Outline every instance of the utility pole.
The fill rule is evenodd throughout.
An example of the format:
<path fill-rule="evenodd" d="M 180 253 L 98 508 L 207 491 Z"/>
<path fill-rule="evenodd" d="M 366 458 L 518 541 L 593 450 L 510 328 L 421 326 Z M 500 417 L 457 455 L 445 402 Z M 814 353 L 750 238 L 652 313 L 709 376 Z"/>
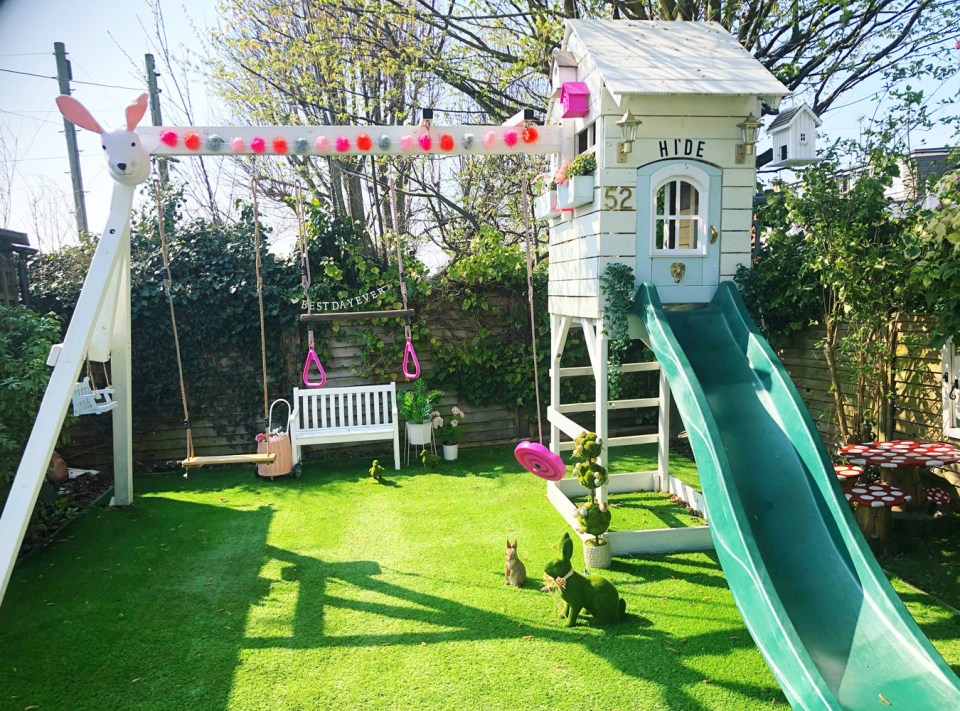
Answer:
<path fill-rule="evenodd" d="M 75 203 L 75 212 L 78 234 L 88 233 L 88 226 L 85 202 L 76 136 L 76 130 L 74 124 L 64 117 L 64 129 L 67 145 L 69 163 Z M 70 63 L 66 57 L 65 44 L 57 41 L 54 46 L 60 94 L 71 95 L 70 82 L 72 78 L 72 73 Z"/>
<path fill-rule="evenodd" d="M 159 75 L 156 71 L 155 66 L 154 56 L 149 53 L 145 55 L 145 64 L 152 124 L 155 126 L 162 126 L 161 110 L 159 98 L 160 89 L 158 88 L 157 79 Z M 158 170 L 160 177 L 161 183 L 164 187 L 169 183 L 168 174 L 167 159 L 162 157 L 158 159 Z"/>

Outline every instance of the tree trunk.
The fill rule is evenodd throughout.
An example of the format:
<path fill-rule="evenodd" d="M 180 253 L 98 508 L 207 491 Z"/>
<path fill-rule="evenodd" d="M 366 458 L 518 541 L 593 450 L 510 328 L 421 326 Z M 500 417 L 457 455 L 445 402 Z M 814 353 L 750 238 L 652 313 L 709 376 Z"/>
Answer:
<path fill-rule="evenodd" d="M 823 349 L 828 368 L 835 402 L 837 423 L 841 437 L 844 443 L 851 443 L 847 417 L 843 401 L 836 361 L 837 327 L 832 317 L 825 318 L 826 334 Z"/>

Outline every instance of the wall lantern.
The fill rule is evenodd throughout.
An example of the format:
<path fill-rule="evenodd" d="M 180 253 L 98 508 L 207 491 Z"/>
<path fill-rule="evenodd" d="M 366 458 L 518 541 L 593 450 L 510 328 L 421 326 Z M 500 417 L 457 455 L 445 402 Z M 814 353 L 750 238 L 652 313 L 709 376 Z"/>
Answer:
<path fill-rule="evenodd" d="M 745 162 L 746 155 L 754 155 L 754 150 L 760 124 L 760 122 L 751 112 L 745 120 L 737 125 L 741 132 L 742 143 L 736 145 L 736 163 L 741 164 Z"/>
<path fill-rule="evenodd" d="M 616 124 L 621 130 L 622 140 L 617 147 L 617 163 L 625 163 L 627 160 L 627 155 L 631 152 L 633 143 L 636 139 L 638 127 L 641 122 L 633 116 L 629 109 Z"/>

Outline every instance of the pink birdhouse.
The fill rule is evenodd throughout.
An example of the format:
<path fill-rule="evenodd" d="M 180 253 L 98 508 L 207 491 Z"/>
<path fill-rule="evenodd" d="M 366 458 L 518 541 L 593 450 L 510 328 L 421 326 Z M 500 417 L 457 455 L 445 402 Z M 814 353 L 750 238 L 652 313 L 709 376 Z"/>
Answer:
<path fill-rule="evenodd" d="M 560 98 L 563 109 L 562 118 L 581 118 L 586 116 L 589 112 L 589 90 L 587 84 L 583 82 L 564 82 L 562 85 Z"/>

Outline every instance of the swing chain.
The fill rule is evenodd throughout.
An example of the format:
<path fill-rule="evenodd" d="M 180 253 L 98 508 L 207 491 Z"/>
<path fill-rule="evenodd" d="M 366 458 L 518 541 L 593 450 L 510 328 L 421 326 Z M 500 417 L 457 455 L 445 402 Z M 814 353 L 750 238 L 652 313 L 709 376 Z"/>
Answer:
<path fill-rule="evenodd" d="M 533 276 L 533 257 L 534 225 L 531 216 L 531 209 L 528 191 L 529 187 L 527 178 L 525 173 L 521 185 L 525 230 L 527 283 L 528 289 L 528 298 L 530 317 L 533 367 L 539 444 L 543 445 L 543 439 L 537 351 L 536 326 L 534 303 Z"/>
<path fill-rule="evenodd" d="M 310 288 L 312 284 L 312 278 L 309 260 L 309 248 L 305 225 L 305 221 L 303 201 L 303 192 L 301 183 L 298 179 L 295 184 L 296 188 L 295 211 L 297 220 L 301 263 L 301 282 L 308 315 L 312 314 L 312 301 L 310 295 Z"/>
<path fill-rule="evenodd" d="M 255 271 L 257 296 L 258 300 L 261 355 L 264 415 L 264 433 L 268 453 L 270 444 L 269 421 L 269 396 L 268 391 L 264 309 L 263 298 L 263 281 L 261 267 L 261 243 L 259 223 L 259 216 L 256 179 L 252 179 L 253 227 L 253 233 L 255 257 Z"/>
<path fill-rule="evenodd" d="M 405 279 L 398 219 L 396 180 L 395 175 L 391 175 L 388 181 L 389 189 L 391 214 L 396 242 L 397 258 L 401 297 L 404 311 L 408 310 L 408 297 Z M 405 317 L 404 322 L 404 335 L 406 340 L 411 342 L 412 336 L 411 321 L 409 317 Z"/>

